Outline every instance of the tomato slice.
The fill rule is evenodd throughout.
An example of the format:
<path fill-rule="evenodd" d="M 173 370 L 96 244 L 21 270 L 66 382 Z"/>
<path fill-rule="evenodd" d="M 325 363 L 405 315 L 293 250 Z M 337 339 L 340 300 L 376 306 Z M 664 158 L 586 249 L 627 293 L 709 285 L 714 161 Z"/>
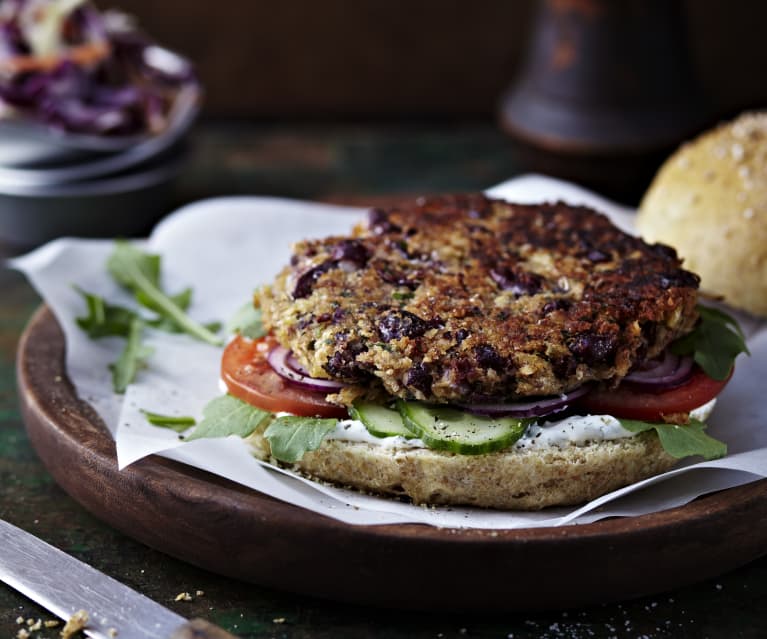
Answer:
<path fill-rule="evenodd" d="M 304 390 L 292 385 L 276 373 L 267 361 L 268 353 L 278 344 L 272 335 L 255 340 L 237 336 L 226 348 L 223 355 L 221 369 L 222 378 L 230 394 L 250 404 L 271 412 L 287 412 L 295 415 L 306 416 L 346 418 L 348 414 L 346 409 L 326 402 L 324 393 Z"/>
<path fill-rule="evenodd" d="M 696 367 L 687 383 L 682 386 L 661 392 L 653 392 L 643 391 L 625 384 L 615 389 L 598 389 L 590 392 L 578 400 L 575 405 L 592 414 L 606 414 L 618 417 L 654 422 L 662 421 L 664 415 L 671 415 L 688 412 L 705 404 L 720 393 L 729 380 L 717 381 L 707 375 L 700 368 Z"/>
<path fill-rule="evenodd" d="M 267 362 L 268 353 L 278 344 L 272 335 L 253 340 L 238 335 L 225 349 L 222 360 L 221 375 L 230 394 L 250 404 L 271 412 L 286 412 L 296 415 L 335 418 L 346 418 L 348 414 L 346 409 L 327 402 L 324 393 L 310 391 L 296 387 L 277 374 Z M 653 422 L 662 421 L 664 416 L 687 412 L 705 404 L 720 393 L 729 380 L 717 381 L 706 374 L 696 366 L 687 384 L 662 392 L 643 391 L 626 384 L 614 389 L 597 389 L 576 400 L 575 407 L 591 414 L 607 414 L 612 416 Z"/>

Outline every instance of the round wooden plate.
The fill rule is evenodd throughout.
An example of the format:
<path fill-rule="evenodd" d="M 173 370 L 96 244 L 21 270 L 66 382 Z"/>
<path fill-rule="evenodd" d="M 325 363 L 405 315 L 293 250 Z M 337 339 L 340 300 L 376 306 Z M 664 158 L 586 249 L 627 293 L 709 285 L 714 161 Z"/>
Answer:
<path fill-rule="evenodd" d="M 682 507 L 636 518 L 618 518 L 580 526 L 497 531 L 439 529 L 423 525 L 351 526 L 290 505 L 204 472 L 153 455 L 118 472 L 113 440 L 93 408 L 77 398 L 64 370 L 64 336 L 50 311 L 43 307 L 33 318 L 22 337 L 17 364 L 22 411 L 33 446 L 54 478 L 74 499 L 107 523 L 149 546 L 213 572 L 272 587 L 336 600 L 390 607 L 427 610 L 505 611 L 573 607 L 657 593 L 717 575 L 767 553 L 767 516 L 767 479 L 707 496 Z"/>

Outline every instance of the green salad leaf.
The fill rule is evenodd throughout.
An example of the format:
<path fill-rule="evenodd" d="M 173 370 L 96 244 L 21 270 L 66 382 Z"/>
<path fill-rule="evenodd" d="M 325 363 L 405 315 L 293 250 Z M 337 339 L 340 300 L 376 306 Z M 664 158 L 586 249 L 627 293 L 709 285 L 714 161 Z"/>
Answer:
<path fill-rule="evenodd" d="M 135 292 L 135 298 L 138 303 L 145 308 L 157 313 L 157 317 L 147 321 L 147 324 L 153 328 L 172 333 L 181 333 L 185 331 L 177 322 L 166 314 L 142 291 Z M 192 294 L 192 289 L 188 288 L 176 295 L 169 296 L 170 300 L 179 307 L 182 311 L 186 312 L 191 304 Z"/>
<path fill-rule="evenodd" d="M 723 457 L 727 452 L 727 445 L 711 437 L 704 432 L 706 425 L 699 420 L 691 419 L 689 424 L 681 425 L 661 423 L 650 423 L 636 420 L 618 419 L 622 426 L 627 430 L 633 433 L 638 433 L 654 429 L 657 433 L 661 444 L 665 451 L 674 457 L 679 459 L 690 456 L 701 456 L 708 460 Z"/>
<path fill-rule="evenodd" d="M 189 287 L 177 294 L 169 296 L 170 300 L 183 311 L 187 311 L 192 301 L 192 289 Z M 146 308 L 159 314 L 163 314 L 163 309 L 148 295 L 143 291 L 139 291 L 135 293 L 136 301 Z M 159 287 L 160 284 L 155 285 Z"/>
<path fill-rule="evenodd" d="M 245 438 L 251 434 L 267 419 L 271 417 L 271 413 L 257 408 L 230 395 L 225 395 L 214 399 L 207 404 L 203 410 L 203 418 L 191 434 L 184 439 L 188 440 L 224 437 L 231 435 L 235 435 Z"/>
<path fill-rule="evenodd" d="M 144 328 L 144 322 L 138 317 L 134 317 L 131 321 L 125 345 L 117 361 L 110 366 L 114 391 L 119 394 L 124 393 L 128 385 L 133 382 L 139 369 L 145 364 L 147 359 L 154 350 L 142 344 L 141 338 Z"/>
<path fill-rule="evenodd" d="M 149 423 L 156 426 L 168 428 L 177 432 L 182 432 L 195 425 L 197 420 L 190 416 L 173 416 L 165 415 L 145 410 L 141 410 Z"/>
<path fill-rule="evenodd" d="M 132 322 L 137 316 L 136 312 L 127 308 L 107 303 L 103 297 L 89 293 L 75 286 L 75 290 L 85 299 L 87 310 L 87 315 L 76 318 L 76 322 L 81 329 L 86 332 L 91 339 L 95 339 L 110 336 L 128 337 Z"/>
<path fill-rule="evenodd" d="M 266 335 L 266 331 L 263 326 L 261 310 L 254 307 L 253 302 L 248 302 L 239 309 L 226 324 L 226 334 L 238 334 L 251 339 L 256 339 Z"/>
<path fill-rule="evenodd" d="M 113 336 L 126 338 L 126 343 L 117 361 L 110 365 L 115 393 L 124 393 L 128 384 L 135 380 L 136 374 L 152 351 L 141 343 L 143 328 L 148 327 L 174 333 L 184 332 L 213 345 L 222 345 L 223 341 L 216 335 L 222 324 L 215 322 L 202 325 L 193 320 L 186 314 L 192 299 L 192 289 L 188 288 L 175 295 L 167 295 L 161 288 L 161 256 L 143 252 L 126 241 L 116 241 L 114 250 L 107 261 L 107 268 L 112 277 L 121 285 L 132 291 L 138 304 L 157 315 L 153 317 L 145 317 L 137 310 L 108 303 L 103 297 L 87 292 L 75 285 L 75 290 L 82 295 L 86 305 L 87 315 L 75 318 L 78 325 L 92 339 Z"/>
<path fill-rule="evenodd" d="M 711 377 L 720 381 L 727 379 L 731 372 L 736 356 L 741 353 L 750 354 L 745 341 L 745 337 L 736 320 L 727 314 L 715 308 L 698 306 L 700 320 L 692 332 L 672 344 L 671 351 L 678 355 L 692 355 L 696 363 Z"/>
<path fill-rule="evenodd" d="M 298 461 L 307 452 L 315 450 L 320 446 L 326 435 L 336 428 L 338 420 L 334 419 L 292 416 L 278 417 L 268 426 L 263 436 L 269 441 L 272 455 L 277 459 L 284 462 L 291 463 Z"/>
<path fill-rule="evenodd" d="M 160 287 L 160 256 L 145 253 L 126 241 L 117 241 L 113 252 L 107 262 L 107 268 L 114 279 L 120 284 L 134 293 L 138 302 L 144 306 L 153 310 L 176 325 L 178 329 L 202 341 L 218 346 L 223 344 L 222 340 L 208 328 L 190 318 L 185 312 L 183 306 L 189 304 L 191 291 L 185 291 L 174 297 L 163 292 Z"/>

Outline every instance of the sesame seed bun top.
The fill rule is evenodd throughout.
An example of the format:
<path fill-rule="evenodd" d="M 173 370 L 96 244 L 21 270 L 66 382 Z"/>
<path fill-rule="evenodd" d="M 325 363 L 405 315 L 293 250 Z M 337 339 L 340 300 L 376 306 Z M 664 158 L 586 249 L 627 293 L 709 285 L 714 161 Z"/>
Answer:
<path fill-rule="evenodd" d="M 756 315 L 767 316 L 767 112 L 750 112 L 742 115 L 735 120 L 709 131 L 683 146 L 667 160 L 658 173 L 641 203 L 637 223 L 639 231 L 647 241 L 669 244 L 677 249 L 685 268 L 701 275 L 701 289 L 705 292 L 723 297 L 728 304 Z"/>

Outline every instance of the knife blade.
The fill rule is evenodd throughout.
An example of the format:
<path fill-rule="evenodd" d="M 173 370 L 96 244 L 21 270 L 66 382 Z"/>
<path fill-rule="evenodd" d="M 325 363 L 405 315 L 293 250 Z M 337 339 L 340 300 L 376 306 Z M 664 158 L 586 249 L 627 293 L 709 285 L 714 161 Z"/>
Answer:
<path fill-rule="evenodd" d="M 62 619 L 67 620 L 80 610 L 88 612 L 88 622 L 83 632 L 94 639 L 182 639 L 186 638 L 237 639 L 224 630 L 201 619 L 188 620 L 114 579 L 19 528 L 0 519 L 0 579 Z"/>

